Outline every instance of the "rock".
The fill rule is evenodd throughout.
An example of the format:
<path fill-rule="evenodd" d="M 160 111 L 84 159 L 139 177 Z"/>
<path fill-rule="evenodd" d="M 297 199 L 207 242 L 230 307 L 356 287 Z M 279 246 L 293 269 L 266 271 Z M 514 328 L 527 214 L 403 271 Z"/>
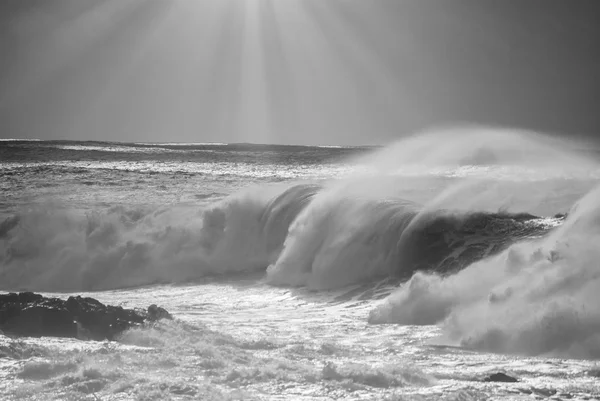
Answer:
<path fill-rule="evenodd" d="M 152 321 L 156 321 L 161 319 L 165 319 L 172 320 L 172 317 L 170 313 L 163 308 L 158 306 L 154 304 L 153 304 L 148 307 L 147 314 L 147 320 Z"/>
<path fill-rule="evenodd" d="M 17 312 L 6 321 L 1 323 L 4 330 L 9 333 L 22 334 L 29 336 L 77 337 L 77 326 L 70 312 L 64 308 L 34 303 L 19 310 L 12 310 Z"/>
<path fill-rule="evenodd" d="M 126 309 L 119 306 L 105 305 L 93 298 L 77 296 L 71 296 L 66 301 L 58 298 L 48 298 L 41 295 L 29 292 L 18 293 L 0 294 L 0 330 L 7 334 L 26 336 L 42 336 L 65 337 L 99 340 L 111 340 L 123 331 L 136 326 L 140 326 L 147 322 L 152 322 L 162 319 L 173 319 L 167 310 L 156 305 L 152 305 L 145 311 Z"/>
<path fill-rule="evenodd" d="M 503 373 L 499 372 L 500 373 L 495 373 L 488 376 L 483 379 L 484 382 L 518 382 L 518 379 L 515 378 L 507 375 Z"/>

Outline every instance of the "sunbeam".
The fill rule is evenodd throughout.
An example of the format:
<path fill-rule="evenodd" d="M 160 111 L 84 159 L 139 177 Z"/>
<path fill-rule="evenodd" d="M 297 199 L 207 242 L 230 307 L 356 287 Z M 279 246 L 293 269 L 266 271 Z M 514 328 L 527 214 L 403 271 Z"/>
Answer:
<path fill-rule="evenodd" d="M 272 60 L 265 58 L 264 39 L 261 35 L 261 7 L 265 0 L 246 0 L 243 2 L 244 8 L 244 21 L 242 35 L 243 40 L 242 55 L 242 72 L 240 92 L 240 98 L 241 106 L 237 132 L 241 134 L 241 142 L 249 142 L 253 140 L 259 143 L 270 143 L 271 135 L 270 119 L 267 101 L 266 82 L 273 77 L 266 77 L 266 71 L 265 64 Z"/>
<path fill-rule="evenodd" d="M 52 2 L 7 0 L 0 5 L 1 17 L 5 22 L 0 27 L 0 116 L 8 136 L 31 136 L 38 132 L 53 138 L 98 137 L 134 140 L 159 139 L 166 135 L 194 141 L 198 137 L 219 142 L 362 143 L 366 134 L 369 142 L 382 143 L 417 129 L 463 121 L 536 127 L 571 125 L 586 133 L 599 119 L 590 111 L 598 84 L 584 80 L 599 62 L 577 62 L 572 68 L 578 74 L 563 74 L 567 60 L 585 60 L 592 57 L 595 42 L 591 35 L 593 14 L 574 13 L 564 24 L 552 15 L 565 12 L 565 6 L 547 6 L 545 13 L 537 15 L 533 6 L 522 7 L 534 20 L 525 25 L 510 6 L 479 2 L 467 7 L 468 0 L 459 0 L 459 6 L 411 1 L 375 0 L 213 0 L 191 1 L 133 0 L 57 0 Z M 551 48 L 543 35 L 547 30 L 552 41 L 569 43 Z M 575 16 L 582 22 L 574 26 Z M 537 99 L 536 91 L 545 94 Z"/>
<path fill-rule="evenodd" d="M 269 120 L 273 139 L 298 137 L 300 133 L 300 119 L 298 113 L 298 93 L 294 76 L 294 67 L 289 60 L 289 48 L 286 48 L 282 35 L 286 22 L 283 18 L 282 13 L 286 13 L 290 7 L 284 2 L 263 1 L 261 5 L 260 20 L 260 32 L 263 45 L 263 56 L 266 80 L 265 80 L 267 96 L 267 108 L 271 111 Z"/>
<path fill-rule="evenodd" d="M 78 103 L 77 119 L 73 119 L 65 125 L 65 132 L 70 136 L 93 127 L 102 127 L 104 121 L 111 119 L 116 122 L 122 122 L 118 114 L 119 110 L 129 115 L 137 116 L 135 109 L 140 105 L 140 100 L 134 99 L 128 104 L 123 104 L 114 112 L 107 115 L 106 108 L 111 105 L 118 105 L 121 100 L 127 98 L 127 93 L 122 93 L 122 89 L 133 76 L 145 74 L 160 62 L 151 59 L 148 55 L 153 49 L 160 36 L 176 22 L 171 2 L 152 2 L 148 1 L 138 7 L 136 13 L 103 39 L 93 55 L 81 61 L 83 65 L 78 67 L 87 72 L 80 74 L 79 81 L 71 91 L 74 95 L 74 103 Z M 147 98 L 156 98 L 154 86 L 150 88 L 155 93 L 149 93 Z M 95 75 L 93 80 L 87 79 L 91 74 Z M 77 99 L 87 99 L 83 102 L 77 102 Z M 119 34 L 118 29 L 127 30 Z M 164 56 L 169 57 L 167 52 Z"/>
<path fill-rule="evenodd" d="M 373 137 L 389 135 L 390 126 L 386 127 L 381 124 L 391 120 L 395 129 L 406 129 L 416 126 L 410 120 L 416 120 L 422 111 L 413 109 L 407 90 L 403 86 L 404 71 L 391 71 L 388 66 L 365 40 L 369 36 L 355 33 L 364 33 L 363 22 L 359 19 L 349 15 L 345 9 L 326 2 L 307 1 L 303 3 L 309 10 L 311 18 L 315 23 L 325 42 L 329 44 L 330 51 L 334 56 L 346 68 L 340 70 L 348 72 L 348 85 L 354 87 L 356 91 L 355 96 L 366 101 L 367 108 L 361 108 L 362 102 L 358 102 L 354 112 L 363 130 L 372 132 Z M 358 77 L 370 77 L 362 80 Z"/>

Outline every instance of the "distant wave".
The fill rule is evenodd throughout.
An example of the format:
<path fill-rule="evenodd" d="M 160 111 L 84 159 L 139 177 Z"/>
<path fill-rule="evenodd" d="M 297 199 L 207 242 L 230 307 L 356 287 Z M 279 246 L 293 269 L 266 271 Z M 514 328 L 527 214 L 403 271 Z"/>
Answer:
<path fill-rule="evenodd" d="M 156 146 L 160 147 L 165 146 L 171 146 L 175 147 L 180 146 L 224 146 L 228 143 L 212 142 L 136 142 L 132 145 L 151 146 Z"/>
<path fill-rule="evenodd" d="M 43 140 L 38 139 L 34 139 L 16 138 L 0 138 L 0 142 L 40 142 Z"/>
<path fill-rule="evenodd" d="M 136 142 L 59 140 L 17 139 L 0 139 L 0 142 L 23 142 L 24 146 L 28 142 L 36 142 L 34 146 L 53 148 L 74 151 L 88 151 L 93 150 L 107 152 L 123 152 L 140 153 L 146 151 L 156 151 L 156 150 L 184 152 L 188 151 L 206 151 L 211 150 L 233 152 L 251 152 L 294 151 L 313 151 L 325 154 L 329 151 L 334 150 L 349 155 L 357 155 L 376 148 L 371 146 L 314 145 L 272 144 L 248 143 L 193 142 Z"/>

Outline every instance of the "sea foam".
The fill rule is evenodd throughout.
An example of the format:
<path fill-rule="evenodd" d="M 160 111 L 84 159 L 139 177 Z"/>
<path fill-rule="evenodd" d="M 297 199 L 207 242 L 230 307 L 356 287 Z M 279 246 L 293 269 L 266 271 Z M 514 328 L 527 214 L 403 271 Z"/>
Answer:
<path fill-rule="evenodd" d="M 548 236 L 538 241 L 514 245 L 498 256 L 477 262 L 456 274 L 446 277 L 434 274 L 418 273 L 394 293 L 380 306 L 371 312 L 370 319 L 372 323 L 426 324 L 441 324 L 444 329 L 444 341 L 482 350 L 537 355 L 553 355 L 586 358 L 600 358 L 600 314 L 595 306 L 600 302 L 600 252 L 597 246 L 600 240 L 600 187 L 588 194 L 572 208 L 565 223 Z"/>

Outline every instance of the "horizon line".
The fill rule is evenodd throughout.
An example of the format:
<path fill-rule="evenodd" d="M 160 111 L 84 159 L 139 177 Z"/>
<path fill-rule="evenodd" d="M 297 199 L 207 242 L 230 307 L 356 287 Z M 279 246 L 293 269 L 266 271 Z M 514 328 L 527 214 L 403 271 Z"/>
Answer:
<path fill-rule="evenodd" d="M 0 142 L 68 142 L 91 143 L 107 143 L 127 145 L 158 146 L 184 146 L 188 145 L 203 146 L 203 145 L 210 146 L 272 146 L 295 147 L 310 147 L 333 148 L 357 148 L 380 147 L 387 146 L 384 144 L 367 144 L 353 145 L 331 144 L 295 144 L 273 143 L 249 142 L 182 142 L 176 141 L 168 142 L 150 141 L 146 142 L 138 141 L 133 142 L 114 140 L 104 140 L 88 139 L 84 140 L 74 139 L 48 139 L 26 138 L 0 138 Z"/>

